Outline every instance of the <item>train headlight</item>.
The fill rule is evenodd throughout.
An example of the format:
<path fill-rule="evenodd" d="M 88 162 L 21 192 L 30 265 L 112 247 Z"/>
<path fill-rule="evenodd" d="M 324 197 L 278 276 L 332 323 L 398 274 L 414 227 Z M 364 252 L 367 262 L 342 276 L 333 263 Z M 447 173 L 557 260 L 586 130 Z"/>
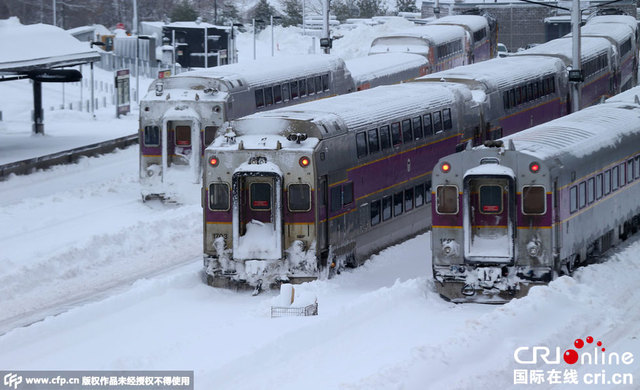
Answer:
<path fill-rule="evenodd" d="M 527 252 L 529 256 L 534 258 L 540 256 L 540 255 L 542 251 L 542 246 L 540 241 L 536 240 L 531 240 L 527 245 Z"/>
<path fill-rule="evenodd" d="M 209 164 L 213 167 L 217 167 L 219 163 L 219 160 L 216 156 L 212 156 L 209 161 Z"/>
<path fill-rule="evenodd" d="M 305 156 L 300 158 L 299 163 L 301 167 L 306 168 L 310 163 L 310 159 L 307 157 Z"/>
<path fill-rule="evenodd" d="M 446 257 L 454 257 L 458 255 L 459 250 L 459 246 L 455 240 L 451 239 L 447 239 L 442 241 L 442 251 Z"/>
<path fill-rule="evenodd" d="M 450 171 L 451 167 L 451 165 L 449 163 L 445 162 L 443 162 L 440 167 L 442 172 L 447 173 Z"/>

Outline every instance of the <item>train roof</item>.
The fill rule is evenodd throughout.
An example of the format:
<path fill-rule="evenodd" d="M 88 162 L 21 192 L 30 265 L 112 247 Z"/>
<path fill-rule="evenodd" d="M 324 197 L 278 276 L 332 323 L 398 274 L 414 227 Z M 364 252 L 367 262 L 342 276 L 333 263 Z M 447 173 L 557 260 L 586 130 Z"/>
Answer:
<path fill-rule="evenodd" d="M 407 53 L 396 53 L 389 55 L 374 55 L 347 60 L 345 62 L 356 85 L 364 82 L 400 72 L 417 68 L 428 65 L 428 61 L 425 56 Z"/>
<path fill-rule="evenodd" d="M 568 38 L 559 38 L 523 51 L 514 54 L 513 56 L 544 55 L 551 56 L 556 56 L 563 59 L 566 65 L 571 65 L 572 57 L 572 47 L 573 49 L 572 39 Z M 611 46 L 609 40 L 605 38 L 595 37 L 583 37 L 581 40 L 581 50 L 582 58 L 590 58 L 595 56 L 604 50 L 608 50 Z"/>
<path fill-rule="evenodd" d="M 424 76 L 413 81 L 414 82 L 427 81 L 440 81 L 462 82 L 466 84 L 480 84 L 486 89 L 497 89 L 527 81 L 542 76 L 557 73 L 563 70 L 564 66 L 562 60 L 554 57 L 539 57 L 534 60 L 530 57 L 521 56 L 523 57 L 512 56 L 504 58 L 497 58 L 461 67 L 451 69 Z M 469 85 L 473 89 L 479 88 L 480 86 Z"/>
<path fill-rule="evenodd" d="M 512 139 L 516 151 L 522 152 L 544 160 L 550 160 L 568 155 L 579 157 L 587 156 L 603 149 L 615 147 L 620 144 L 627 135 L 638 134 L 640 127 L 638 120 L 640 116 L 640 105 L 634 103 L 620 102 L 611 102 L 584 109 L 578 112 L 506 137 L 501 139 L 507 142 Z"/>
<path fill-rule="evenodd" d="M 381 36 L 374 39 L 372 46 L 378 41 L 383 41 L 389 38 L 402 38 L 406 37 L 415 38 L 419 38 L 427 40 L 436 44 L 446 42 L 464 37 L 464 30 L 461 26 L 445 25 L 425 25 L 415 27 L 405 30 Z"/>
<path fill-rule="evenodd" d="M 638 21 L 634 17 L 627 15 L 601 15 L 592 17 L 587 21 L 587 25 L 592 24 L 615 24 L 624 23 L 630 27 L 635 31 L 637 30 L 638 26 Z"/>
<path fill-rule="evenodd" d="M 355 131 L 403 117 L 409 117 L 442 105 L 453 104 L 461 94 L 467 99 L 471 99 L 471 95 L 467 89 L 455 84 L 446 83 L 429 85 L 410 83 L 400 85 L 383 86 L 368 90 L 338 96 L 328 99 L 322 99 L 293 106 L 250 115 L 232 122 L 235 132 L 240 135 L 271 134 L 283 134 L 292 130 L 295 126 L 294 122 L 316 123 L 324 128 L 324 132 L 318 131 L 314 134 L 307 134 L 320 139 L 326 138 L 343 133 L 347 130 Z"/>
<path fill-rule="evenodd" d="M 617 42 L 620 43 L 633 36 L 634 32 L 630 27 L 624 24 L 602 23 L 595 23 L 593 24 L 587 24 L 581 28 L 581 37 L 598 37 L 611 38 Z M 564 37 L 572 37 L 571 33 Z"/>
<path fill-rule="evenodd" d="M 428 23 L 428 25 L 459 25 L 468 26 L 472 31 L 476 31 L 488 27 L 488 22 L 486 18 L 482 16 L 476 15 L 453 15 L 449 16 L 446 16 L 435 20 Z"/>

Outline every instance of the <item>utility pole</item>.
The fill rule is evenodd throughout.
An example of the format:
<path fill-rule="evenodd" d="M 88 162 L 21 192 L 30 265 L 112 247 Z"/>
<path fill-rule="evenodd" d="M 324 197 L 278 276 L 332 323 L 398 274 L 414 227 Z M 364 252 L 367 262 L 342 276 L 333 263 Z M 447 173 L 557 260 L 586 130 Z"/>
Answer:
<path fill-rule="evenodd" d="M 321 44 L 323 48 L 325 54 L 330 54 L 331 42 L 330 34 L 329 19 L 330 8 L 329 3 L 330 0 L 323 0 L 322 4 L 323 10 L 322 9 L 323 15 L 323 23 L 322 38 L 321 43 L 322 43 L 324 39 L 324 44 Z"/>
<path fill-rule="evenodd" d="M 580 29 L 581 19 L 580 0 L 572 0 L 572 7 L 571 15 L 572 23 L 572 69 L 569 75 L 569 80 L 571 85 L 572 99 L 572 112 L 576 112 L 580 110 L 581 104 L 580 100 L 581 96 L 581 82 L 583 81 L 583 77 L 581 67 L 581 48 Z"/>
<path fill-rule="evenodd" d="M 56 15 L 56 0 L 52 0 L 53 18 L 53 25 L 56 26 L 57 26 Z"/>

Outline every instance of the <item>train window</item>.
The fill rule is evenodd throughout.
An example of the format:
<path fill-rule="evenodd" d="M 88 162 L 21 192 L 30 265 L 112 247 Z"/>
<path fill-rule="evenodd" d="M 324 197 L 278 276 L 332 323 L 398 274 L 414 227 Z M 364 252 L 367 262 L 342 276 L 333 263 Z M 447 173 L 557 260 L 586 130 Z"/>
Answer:
<path fill-rule="evenodd" d="M 598 174 L 596 177 L 596 199 L 600 199 L 602 197 L 603 193 L 603 174 Z"/>
<path fill-rule="evenodd" d="M 298 83 L 297 81 L 293 81 L 290 83 L 291 99 L 297 99 L 298 97 Z"/>
<path fill-rule="evenodd" d="M 452 124 L 451 111 L 449 108 L 442 110 L 443 118 L 443 124 L 444 130 L 447 130 L 452 129 Z"/>
<path fill-rule="evenodd" d="M 274 103 L 281 103 L 282 101 L 282 90 L 280 85 L 277 85 L 273 87 L 274 101 Z"/>
<path fill-rule="evenodd" d="M 380 127 L 380 143 L 382 150 L 385 150 L 391 147 L 390 138 L 389 127 L 390 126 L 386 125 Z"/>
<path fill-rule="evenodd" d="M 216 211 L 227 211 L 229 208 L 229 188 L 228 184 L 224 183 L 212 183 L 209 187 L 209 206 L 211 210 Z"/>
<path fill-rule="evenodd" d="M 343 206 L 346 205 L 353 203 L 353 182 L 349 182 L 351 183 L 346 183 L 343 187 L 343 196 L 342 194 L 343 200 Z"/>
<path fill-rule="evenodd" d="M 394 216 L 398 216 L 402 214 L 403 212 L 403 192 L 401 191 L 399 192 L 394 194 L 393 197 L 393 214 Z"/>
<path fill-rule="evenodd" d="M 458 190 L 456 186 L 448 185 L 444 185 L 442 186 L 438 186 L 436 190 L 436 212 L 439 214 L 458 214 Z"/>
<path fill-rule="evenodd" d="M 290 211 L 295 212 L 305 212 L 311 210 L 311 192 L 309 184 L 289 184 L 287 193 L 288 197 L 288 206 Z"/>
<path fill-rule="evenodd" d="M 419 116 L 413 118 L 412 123 L 413 121 L 413 126 L 414 138 L 417 140 L 422 138 L 423 136 L 422 122 L 422 118 Z"/>
<path fill-rule="evenodd" d="M 317 93 L 321 93 L 323 91 L 322 84 L 322 77 L 320 76 L 316 76 L 315 79 L 315 89 Z"/>
<path fill-rule="evenodd" d="M 379 200 L 375 200 L 377 201 L 372 201 L 370 205 L 370 216 L 371 226 L 374 226 L 380 223 L 381 219 L 381 201 Z"/>
<path fill-rule="evenodd" d="M 623 163 L 619 165 L 619 186 L 621 187 L 625 186 L 626 182 L 626 176 L 625 163 Z"/>
<path fill-rule="evenodd" d="M 516 105 L 520 105 L 522 102 L 521 89 L 518 87 L 515 88 L 515 93 Z"/>
<path fill-rule="evenodd" d="M 405 204 L 404 206 L 406 211 L 409 211 L 413 209 L 414 205 L 414 192 L 413 188 L 407 188 L 409 189 L 405 189 L 404 194 Z"/>
<path fill-rule="evenodd" d="M 425 184 L 425 203 L 430 203 L 431 201 L 431 184 L 432 186 L 431 180 L 428 180 Z"/>
<path fill-rule="evenodd" d="M 342 206 L 342 187 L 340 186 L 336 186 L 331 188 L 330 193 L 331 198 L 330 201 L 330 211 L 333 212 L 341 210 Z"/>
<path fill-rule="evenodd" d="M 555 78 L 556 77 L 552 76 L 550 78 L 550 93 L 554 93 L 555 91 Z"/>
<path fill-rule="evenodd" d="M 382 220 L 385 221 L 391 218 L 392 216 L 392 196 L 387 196 L 382 198 Z"/>
<path fill-rule="evenodd" d="M 538 99 L 540 97 L 538 89 L 538 84 L 537 82 L 533 82 L 532 84 L 533 92 L 534 99 Z"/>
<path fill-rule="evenodd" d="M 579 206 L 579 208 L 584 208 L 586 205 L 586 182 L 580 182 L 578 186 Z"/>
<path fill-rule="evenodd" d="M 324 74 L 326 75 L 322 75 L 322 86 L 324 91 L 329 91 L 329 78 L 328 74 Z"/>
<path fill-rule="evenodd" d="M 534 100 L 536 97 L 534 96 L 533 89 L 533 84 L 531 83 L 529 83 L 527 87 L 528 87 L 528 101 Z"/>
<path fill-rule="evenodd" d="M 412 141 L 413 141 L 413 134 L 411 126 L 411 121 L 410 119 L 406 119 L 402 121 L 402 127 L 403 143 L 408 143 Z"/>
<path fill-rule="evenodd" d="M 204 138 L 205 146 L 207 146 L 211 144 L 215 138 L 216 134 L 217 134 L 218 126 L 206 126 L 204 132 Z"/>
<path fill-rule="evenodd" d="M 311 95 L 315 93 L 315 87 L 314 78 L 308 78 L 307 80 L 307 84 L 308 94 Z"/>
<path fill-rule="evenodd" d="M 422 206 L 425 203 L 424 200 L 425 193 L 424 188 L 424 184 L 420 184 L 414 187 L 415 201 L 415 206 L 418 207 Z"/>
<path fill-rule="evenodd" d="M 611 170 L 606 170 L 604 173 L 604 180 L 603 184 L 604 188 L 604 195 L 608 195 L 611 191 Z"/>
<path fill-rule="evenodd" d="M 546 199 L 545 188 L 542 186 L 523 186 L 522 191 L 522 210 L 523 214 L 530 215 L 540 215 L 546 213 Z"/>
<path fill-rule="evenodd" d="M 269 106 L 273 104 L 273 88 L 271 87 L 269 87 L 264 89 L 265 103 L 266 106 Z"/>
<path fill-rule="evenodd" d="M 356 141 L 357 157 L 360 158 L 367 156 L 367 141 L 366 132 L 359 132 L 356 136 Z"/>
<path fill-rule="evenodd" d="M 402 141 L 400 129 L 400 122 L 396 122 L 391 124 L 391 129 L 392 145 L 395 146 L 399 145 Z"/>
<path fill-rule="evenodd" d="M 289 84 L 287 83 L 283 84 L 282 83 L 282 88 L 283 102 L 286 102 L 290 100 L 290 95 Z"/>
<path fill-rule="evenodd" d="M 191 146 L 191 127 L 189 126 L 176 126 L 175 131 L 175 144 L 178 146 Z"/>
<path fill-rule="evenodd" d="M 570 189 L 570 212 L 573 213 L 578 210 L 578 197 L 577 186 L 572 186 Z"/>
<path fill-rule="evenodd" d="M 619 187 L 619 168 L 620 167 L 616 166 L 612 168 L 611 173 L 611 189 L 612 191 L 616 191 Z"/>
<path fill-rule="evenodd" d="M 516 103 L 515 94 L 515 90 L 513 89 L 512 88 L 509 92 L 510 107 L 512 108 L 515 107 Z"/>
<path fill-rule="evenodd" d="M 503 105 L 505 109 L 509 109 L 510 108 L 509 99 L 509 93 L 508 91 L 504 91 L 503 94 Z"/>
<path fill-rule="evenodd" d="M 587 203 L 590 204 L 595 200 L 595 178 L 591 177 L 587 182 Z"/>
<path fill-rule="evenodd" d="M 255 182 L 257 183 L 251 183 L 250 188 L 250 208 L 253 210 L 265 211 L 271 209 L 271 184 L 267 183 Z"/>
<path fill-rule="evenodd" d="M 433 134 L 432 118 L 431 114 L 424 114 L 423 117 L 424 133 L 425 137 L 429 136 Z"/>
<path fill-rule="evenodd" d="M 377 129 L 373 129 L 368 131 L 368 143 L 369 151 L 370 153 L 374 153 L 379 151 L 379 141 Z"/>
<path fill-rule="evenodd" d="M 498 214 L 502 213 L 502 198 L 503 196 L 502 191 L 502 187 L 497 185 L 482 185 L 479 189 L 479 211 L 484 214 Z"/>
<path fill-rule="evenodd" d="M 542 96 L 546 96 L 548 94 L 546 81 L 545 80 L 547 79 L 543 79 L 543 80 L 539 82 L 539 89 L 540 91 Z"/>
<path fill-rule="evenodd" d="M 640 178 L 640 155 L 639 157 L 635 157 L 635 177 L 636 179 Z"/>
<path fill-rule="evenodd" d="M 634 179 L 634 163 L 633 159 L 631 159 L 627 161 L 627 182 L 629 183 L 633 181 Z"/>
<path fill-rule="evenodd" d="M 264 107 L 265 103 L 264 98 L 264 90 L 262 89 L 256 89 L 255 92 L 255 97 L 256 107 L 261 108 L 259 107 Z"/>
<path fill-rule="evenodd" d="M 144 131 L 144 142 L 145 146 L 159 146 L 160 144 L 160 134 L 159 127 L 157 126 L 145 126 Z"/>
<path fill-rule="evenodd" d="M 306 96 L 306 79 L 302 79 L 298 81 L 299 89 L 299 93 L 300 97 Z"/>
<path fill-rule="evenodd" d="M 433 123 L 434 133 L 437 134 L 443 131 L 442 124 L 442 120 L 441 113 L 442 112 L 438 111 L 433 113 Z"/>
<path fill-rule="evenodd" d="M 528 100 L 527 88 L 525 84 L 524 86 L 520 87 L 521 93 L 522 104 L 528 102 L 529 98 Z"/>

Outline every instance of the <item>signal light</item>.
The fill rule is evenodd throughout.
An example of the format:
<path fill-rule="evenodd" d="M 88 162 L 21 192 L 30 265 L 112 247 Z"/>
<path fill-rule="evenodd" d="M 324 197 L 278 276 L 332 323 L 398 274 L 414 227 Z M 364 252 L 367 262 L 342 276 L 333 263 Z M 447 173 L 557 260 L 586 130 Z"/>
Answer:
<path fill-rule="evenodd" d="M 212 157 L 209 161 L 210 165 L 214 167 L 215 167 L 219 164 L 219 160 L 216 156 Z"/>
<path fill-rule="evenodd" d="M 306 157 L 301 157 L 299 161 L 300 166 L 304 168 L 310 165 L 310 160 L 309 158 L 305 156 Z"/>
<path fill-rule="evenodd" d="M 450 164 L 445 162 L 445 163 L 442 164 L 441 167 L 442 172 L 446 173 L 450 171 L 451 167 Z"/>
<path fill-rule="evenodd" d="M 530 164 L 529 168 L 531 172 L 536 173 L 539 171 L 540 167 L 540 165 L 538 163 L 534 162 Z"/>

